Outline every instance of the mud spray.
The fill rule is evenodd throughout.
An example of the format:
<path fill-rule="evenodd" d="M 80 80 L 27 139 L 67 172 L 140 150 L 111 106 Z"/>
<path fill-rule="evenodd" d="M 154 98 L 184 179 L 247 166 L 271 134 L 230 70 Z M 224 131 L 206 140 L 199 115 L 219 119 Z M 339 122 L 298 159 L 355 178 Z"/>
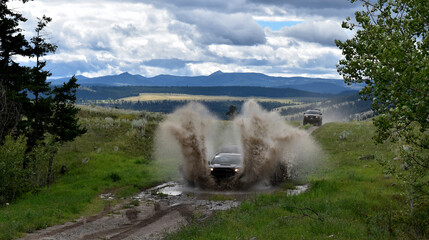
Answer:
<path fill-rule="evenodd" d="M 211 176 L 208 167 L 208 161 L 224 146 L 236 145 L 241 147 L 243 159 L 243 171 L 221 187 L 230 189 L 247 188 L 259 182 L 269 182 L 272 177 L 281 174 L 288 178 L 299 178 L 304 176 L 311 168 L 316 166 L 321 153 L 320 149 L 311 137 L 306 131 L 300 130 L 287 125 L 278 113 L 265 111 L 254 101 L 250 100 L 243 105 L 241 113 L 232 121 L 221 121 L 217 119 L 202 105 L 197 103 L 191 103 L 177 110 L 168 116 L 166 120 L 159 126 L 156 139 L 156 151 L 157 159 L 161 164 L 175 159 L 183 176 L 190 184 L 203 188 L 219 188 L 219 184 Z M 280 168 L 282 172 L 278 173 Z"/>

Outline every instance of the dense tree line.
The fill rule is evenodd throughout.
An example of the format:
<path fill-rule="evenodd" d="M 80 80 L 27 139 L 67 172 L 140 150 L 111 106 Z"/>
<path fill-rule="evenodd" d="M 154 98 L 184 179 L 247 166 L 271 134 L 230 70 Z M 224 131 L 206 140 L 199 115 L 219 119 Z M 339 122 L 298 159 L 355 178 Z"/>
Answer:
<path fill-rule="evenodd" d="M 287 88 L 275 88 L 238 86 L 212 87 L 155 87 L 133 86 L 112 87 L 100 86 L 94 86 L 90 87 L 84 87 L 77 90 L 77 98 L 83 101 L 89 100 L 117 99 L 132 96 L 137 96 L 141 93 L 160 93 L 183 94 L 197 95 L 218 96 L 252 97 L 286 98 L 297 98 L 301 97 L 310 98 L 331 98 L 337 96 L 332 94 L 323 94 L 310 92 Z M 349 95 L 353 93 L 353 92 L 346 92 L 341 94 Z"/>
<path fill-rule="evenodd" d="M 178 108 L 185 105 L 191 101 L 181 101 L 163 100 L 161 101 L 155 101 L 133 102 L 107 103 L 99 103 L 99 105 L 118 108 L 123 109 L 129 109 L 143 111 L 156 112 L 167 113 L 171 113 Z M 225 114 L 229 111 L 231 105 L 236 107 L 236 111 L 239 113 L 241 108 L 245 101 L 197 101 L 204 105 L 216 116 L 221 119 L 226 119 L 229 117 Z M 274 102 L 258 102 L 262 107 L 268 111 L 281 106 L 292 105 L 288 104 L 272 101 Z"/>
<path fill-rule="evenodd" d="M 45 70 L 44 56 L 56 52 L 57 46 L 47 42 L 45 28 L 52 18 L 44 16 L 40 18 L 36 27 L 34 36 L 27 40 L 19 26 L 26 20 L 22 15 L 8 8 L 8 0 L 3 0 L 0 4 L 0 128 L 0 204 L 7 201 L 13 201 L 19 194 L 42 186 L 49 185 L 52 179 L 52 166 L 57 146 L 63 142 L 70 141 L 86 131 L 79 126 L 76 116 L 77 110 L 74 105 L 76 98 L 77 80 L 73 77 L 66 83 L 60 86 L 50 87 L 47 78 L 52 74 Z M 15 60 L 19 57 L 33 59 L 34 66 L 22 66 Z M 46 169 L 42 174 L 41 169 Z"/>

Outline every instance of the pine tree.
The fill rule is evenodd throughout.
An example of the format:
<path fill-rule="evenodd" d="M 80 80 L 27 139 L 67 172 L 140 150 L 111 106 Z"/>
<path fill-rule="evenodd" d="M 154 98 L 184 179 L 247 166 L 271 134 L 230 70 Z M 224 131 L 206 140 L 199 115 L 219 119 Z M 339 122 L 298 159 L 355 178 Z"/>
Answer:
<path fill-rule="evenodd" d="M 21 56 L 28 57 L 29 55 L 27 51 L 29 47 L 29 44 L 22 33 L 22 29 L 19 28 L 19 22 L 25 22 L 26 20 L 21 14 L 11 11 L 7 6 L 7 1 L 0 1 L 0 117 L 0 125 L 1 129 L 0 134 L 0 143 L 2 143 L 5 136 L 9 134 L 10 131 L 16 127 L 21 117 L 22 107 L 21 103 L 27 99 L 26 93 L 21 91 L 24 87 L 28 79 L 28 68 L 21 66 L 13 60 L 13 56 Z"/>
<path fill-rule="evenodd" d="M 40 18 L 33 37 L 28 42 L 18 25 L 26 20 L 22 15 L 7 8 L 7 0 L 3 0 L 0 4 L 0 78 L 0 113 L 2 117 L 14 112 L 16 117 L 0 121 L 1 126 L 4 127 L 0 134 L 0 144 L 8 133 L 13 132 L 15 136 L 24 135 L 27 140 L 27 153 L 29 153 L 49 135 L 56 142 L 60 143 L 72 140 L 86 131 L 78 123 L 76 115 L 78 110 L 74 105 L 76 98 L 76 90 L 79 86 L 76 82 L 76 78 L 71 78 L 69 82 L 60 87 L 51 88 L 47 79 L 52 74 L 44 69 L 46 65 L 43 57 L 56 51 L 57 46 L 47 42 L 44 30 L 51 18 L 44 16 Z M 35 66 L 31 67 L 22 66 L 13 60 L 16 56 L 35 58 Z M 27 158 L 23 165 L 24 169 L 31 159 Z M 28 0 L 23 0 L 24 4 Z"/>

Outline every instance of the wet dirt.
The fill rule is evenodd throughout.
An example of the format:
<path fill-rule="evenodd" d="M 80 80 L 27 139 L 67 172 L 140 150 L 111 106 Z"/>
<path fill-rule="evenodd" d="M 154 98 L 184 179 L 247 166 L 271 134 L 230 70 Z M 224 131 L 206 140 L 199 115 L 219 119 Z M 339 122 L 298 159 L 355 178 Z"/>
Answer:
<path fill-rule="evenodd" d="M 188 186 L 181 182 L 168 182 L 146 190 L 126 200 L 121 204 L 114 207 L 105 209 L 102 213 L 89 217 L 83 217 L 71 222 L 51 227 L 32 233 L 21 239 L 27 240 L 40 239 L 49 240 L 70 239 L 82 239 L 86 240 L 95 239 L 162 239 L 165 234 L 175 231 L 181 227 L 186 225 L 191 221 L 199 221 L 203 222 L 212 217 L 215 212 L 227 210 L 239 206 L 240 202 L 250 198 L 258 194 L 284 190 L 261 183 L 256 185 L 251 189 L 244 191 L 210 191 Z M 308 185 L 298 186 L 293 190 L 287 190 L 288 194 L 293 195 L 300 194 L 308 189 Z M 113 194 L 106 193 L 98 196 L 106 201 L 110 201 L 115 198 Z"/>
<path fill-rule="evenodd" d="M 178 152 L 190 157 L 184 158 L 185 167 L 184 172 L 188 180 L 193 180 L 198 187 L 191 187 L 182 182 L 168 182 L 146 190 L 128 199 L 124 200 L 119 205 L 107 208 L 99 214 L 91 217 L 83 217 L 71 222 L 51 227 L 29 234 L 22 239 L 28 240 L 37 239 L 67 239 L 162 239 L 165 234 L 173 232 L 192 221 L 203 222 L 210 218 L 218 211 L 224 211 L 239 206 L 240 202 L 253 197 L 258 194 L 285 191 L 290 195 L 297 195 L 307 190 L 309 185 L 296 186 L 293 190 L 284 190 L 265 183 L 256 177 L 262 173 L 268 173 L 273 164 L 269 160 L 276 159 L 280 161 L 285 155 L 283 150 L 299 150 L 304 144 L 307 153 L 312 144 L 308 136 L 317 127 L 312 127 L 303 133 L 289 127 L 281 125 L 276 128 L 276 123 L 282 121 L 276 116 L 271 116 L 271 121 L 265 122 L 260 119 L 257 114 L 252 118 L 243 118 L 237 123 L 242 129 L 241 136 L 245 141 L 244 148 L 259 149 L 267 144 L 269 151 L 262 151 L 246 156 L 253 161 L 262 163 L 258 165 L 247 163 L 248 169 L 246 173 L 252 186 L 243 190 L 236 188 L 232 191 L 217 191 L 210 187 L 215 182 L 209 177 L 209 172 L 205 175 L 195 174 L 207 171 L 207 156 L 215 150 L 206 147 L 206 141 L 212 142 L 206 133 L 198 128 L 205 128 L 211 124 L 202 117 L 200 121 L 196 121 L 197 117 L 192 114 L 181 114 L 181 121 L 187 124 L 177 126 L 173 120 L 166 128 L 174 135 L 174 139 L 182 145 L 177 146 L 178 151 L 173 151 L 173 156 L 179 156 Z M 255 132 L 247 129 L 249 124 L 263 129 L 261 136 L 269 135 L 275 137 L 270 138 L 248 135 Z M 305 160 L 305 152 L 298 151 L 292 159 L 287 159 L 293 168 L 294 159 Z M 111 201 L 116 198 L 114 194 L 104 193 L 98 196 L 105 201 Z M 299 139 L 298 144 L 292 144 L 288 139 Z M 269 169 L 263 172 L 259 171 L 264 167 Z M 206 110 L 201 109 L 202 115 L 206 114 Z M 257 106 L 255 112 L 261 112 Z M 269 130 L 264 130 L 266 126 L 270 126 Z M 304 154 L 304 158 L 295 157 Z M 279 136 L 278 132 L 287 134 Z M 173 146 L 166 143 L 162 146 Z M 289 148 L 283 149 L 284 144 Z M 261 158 L 255 159 L 254 155 Z M 278 131 L 282 129 L 286 131 Z M 310 165 L 314 165 L 312 161 Z"/>

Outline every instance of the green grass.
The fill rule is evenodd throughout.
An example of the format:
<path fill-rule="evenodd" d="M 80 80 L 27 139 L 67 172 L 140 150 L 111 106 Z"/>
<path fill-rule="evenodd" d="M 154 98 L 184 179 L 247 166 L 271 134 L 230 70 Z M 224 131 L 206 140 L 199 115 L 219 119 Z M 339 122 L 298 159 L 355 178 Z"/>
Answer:
<path fill-rule="evenodd" d="M 287 196 L 284 191 L 259 196 L 243 202 L 238 208 L 218 213 L 214 218 L 203 223 L 196 222 L 176 233 L 165 237 L 172 239 L 250 239 L 254 237 L 258 239 L 387 239 L 393 236 L 399 239 L 407 238 L 399 229 L 395 213 L 401 209 L 406 210 L 405 197 L 401 193 L 400 185 L 395 183 L 394 178 L 383 175 L 376 158 L 394 158 L 394 152 L 390 145 L 375 145 L 371 138 L 375 129 L 369 121 L 357 123 L 327 123 L 312 133 L 325 151 L 323 163 L 308 179 L 311 185 L 310 190 L 298 196 Z M 109 112 L 84 110 L 81 114 L 82 124 L 89 129 L 86 134 L 61 148 L 55 161 L 56 183 L 35 193 L 28 193 L 9 206 L 0 208 L 0 239 L 9 239 L 19 237 L 24 232 L 31 232 L 49 226 L 66 222 L 84 216 L 95 215 L 110 205 L 118 203 L 121 197 L 126 197 L 160 182 L 168 181 L 178 176 L 175 167 L 157 166 L 152 157 L 153 136 L 159 117 L 133 112 Z M 146 118 L 147 124 L 142 128 L 132 128 L 132 120 Z M 114 193 L 118 200 L 110 201 L 103 200 L 98 197 L 101 193 Z M 59 170 L 62 165 L 66 165 L 68 170 L 65 175 L 59 176 Z M 375 154 L 376 159 L 358 160 L 363 156 L 367 156 Z M 287 190 L 293 187 L 289 182 L 281 186 Z M 224 196 L 216 195 L 214 199 L 227 200 Z"/>
<path fill-rule="evenodd" d="M 112 206 L 120 202 L 120 198 L 126 197 L 158 183 L 170 180 L 177 176 L 176 169 L 169 167 L 158 168 L 151 156 L 153 134 L 157 121 L 146 116 L 145 135 L 141 137 L 140 130 L 131 127 L 131 120 L 143 118 L 141 115 L 133 113 L 109 114 L 104 116 L 99 113 L 90 113 L 85 111 L 81 113 L 83 127 L 88 127 L 88 132 L 74 141 L 65 145 L 60 149 L 55 161 L 56 183 L 47 188 L 40 189 L 39 193 L 29 193 L 21 197 L 15 202 L 6 207 L 0 208 L 0 239 L 11 239 L 20 236 L 22 232 L 32 232 L 53 225 L 73 220 L 82 216 L 94 215 L 102 211 L 109 205 Z M 113 193 L 117 200 L 109 201 L 98 198 L 101 193 Z M 60 175 L 59 170 L 62 165 L 66 165 L 68 170 L 65 175 Z M 112 125 L 110 119 L 105 120 L 106 116 L 112 117 L 116 122 Z"/>
<path fill-rule="evenodd" d="M 243 202 L 237 209 L 220 212 L 211 220 L 202 224 L 196 222 L 176 233 L 167 236 L 168 239 L 250 239 L 254 237 L 258 239 L 371 239 L 408 238 L 397 228 L 394 217 L 396 211 L 406 208 L 404 196 L 397 193 L 401 190 L 392 177 L 382 175 L 382 169 L 375 159 L 359 160 L 361 156 L 373 154 L 378 158 L 394 158 L 394 153 L 389 145 L 375 145 L 370 138 L 374 132 L 374 128 L 370 122 L 360 122 L 356 123 L 328 123 L 314 131 L 313 135 L 320 144 L 326 153 L 324 163 L 309 179 L 311 186 L 310 190 L 298 196 L 287 196 L 283 190 L 273 194 L 264 194 Z M 342 141 L 339 137 L 340 133 L 348 136 Z"/>

